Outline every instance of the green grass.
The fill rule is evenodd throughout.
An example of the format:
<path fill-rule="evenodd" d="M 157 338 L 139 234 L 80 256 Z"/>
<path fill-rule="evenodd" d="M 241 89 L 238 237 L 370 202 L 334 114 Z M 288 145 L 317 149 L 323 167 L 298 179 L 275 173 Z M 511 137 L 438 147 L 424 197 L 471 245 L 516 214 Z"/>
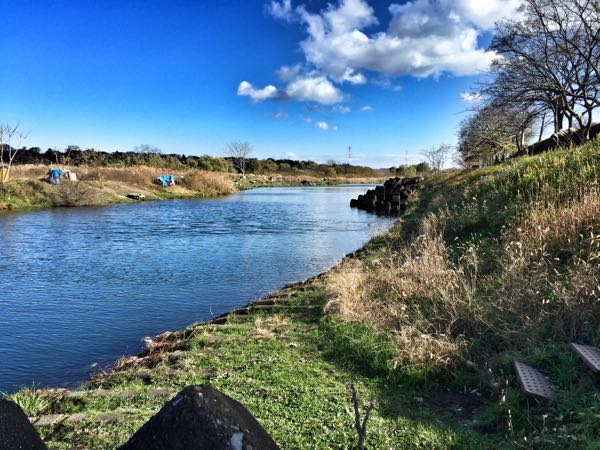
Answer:
<path fill-rule="evenodd" d="M 566 305 L 557 303 L 558 292 L 548 291 L 531 293 L 550 302 L 532 314 L 545 313 L 546 321 L 523 321 L 523 327 L 509 325 L 520 323 L 517 313 L 487 307 L 501 300 L 497 290 L 504 288 L 501 281 L 507 242 L 510 235 L 533 210 L 561 209 L 571 201 L 582 198 L 586 194 L 597 195 L 600 177 L 600 141 L 573 150 L 549 152 L 539 156 L 515 159 L 501 165 L 470 171 L 452 171 L 429 179 L 402 222 L 376 246 L 370 246 L 361 258 L 371 273 L 379 269 L 378 261 L 396 258 L 399 252 L 413 244 L 421 231 L 419 226 L 424 217 L 436 213 L 444 225 L 443 237 L 449 258 L 456 266 L 463 267 L 463 259 L 474 249 L 478 258 L 478 285 L 475 297 L 484 310 L 485 323 L 471 324 L 469 317 L 458 316 L 457 335 L 467 341 L 466 360 L 459 358 L 452 367 L 399 368 L 392 368 L 393 347 L 387 338 L 396 331 L 379 327 L 368 321 L 341 325 L 334 321 L 332 342 L 338 342 L 337 353 L 343 354 L 343 361 L 353 361 L 380 375 L 387 370 L 389 378 L 419 382 L 424 391 L 433 389 L 457 391 L 475 389 L 484 392 L 492 400 L 480 418 L 485 429 L 509 443 L 527 448 L 600 448 L 600 409 L 599 380 L 568 348 L 572 340 L 600 346 L 600 318 L 596 306 L 600 299 Z M 555 262 L 537 274 L 551 280 L 566 280 L 566 270 L 589 270 L 598 279 L 599 268 L 597 247 L 580 249 L 577 242 L 571 242 L 567 247 L 545 248 L 545 260 Z M 527 398 L 518 388 L 512 365 L 516 359 L 540 368 L 549 378 L 557 395 L 556 403 L 549 406 Z M 588 319 L 583 325 L 573 326 L 561 316 L 565 313 L 577 315 L 577 310 Z M 420 300 L 420 308 L 427 316 L 427 309 L 438 301 L 433 295 Z M 589 224 L 597 230 L 600 226 L 600 213 Z M 590 254 L 590 259 L 580 265 L 579 254 Z M 585 240 L 593 246 L 597 239 L 588 235 Z M 431 323 L 435 323 L 435 309 L 430 309 Z M 384 295 L 382 302 L 400 301 Z"/>
<path fill-rule="evenodd" d="M 154 398 L 148 395 L 149 390 L 159 387 L 168 389 L 173 394 L 189 384 L 208 383 L 242 403 L 249 409 L 283 449 L 354 448 L 356 441 L 349 384 L 355 383 L 364 404 L 374 395 L 379 405 L 368 424 L 367 448 L 480 448 L 501 443 L 476 432 L 474 428 L 432 413 L 422 400 L 424 393 L 419 383 L 389 379 L 385 371 L 365 371 L 365 363 L 355 364 L 352 359 L 340 358 L 339 342 L 329 339 L 340 330 L 322 322 L 318 307 L 307 311 L 276 313 L 257 313 L 247 316 L 232 316 L 226 324 L 216 327 L 198 325 L 184 357 L 172 365 L 162 364 L 152 369 L 150 385 L 143 382 L 135 368 L 115 373 L 99 386 L 109 389 L 109 396 L 99 398 L 89 395 L 75 401 L 51 394 L 43 413 L 67 413 L 87 412 L 88 416 L 85 421 L 75 424 L 64 423 L 52 429 L 39 428 L 50 448 L 67 449 L 78 445 L 102 449 L 114 448 L 128 439 L 148 418 L 159 410 L 166 398 Z M 285 303 L 319 306 L 323 305 L 323 290 L 316 287 L 296 293 Z M 130 415 L 116 423 L 101 423 L 96 417 L 106 411 Z"/>
<path fill-rule="evenodd" d="M 34 385 L 30 388 L 24 388 L 17 392 L 9 394 L 3 394 L 4 398 L 12 401 L 21 407 L 28 416 L 36 416 L 46 411 L 49 407 L 50 403 L 41 390 L 37 389 Z"/>

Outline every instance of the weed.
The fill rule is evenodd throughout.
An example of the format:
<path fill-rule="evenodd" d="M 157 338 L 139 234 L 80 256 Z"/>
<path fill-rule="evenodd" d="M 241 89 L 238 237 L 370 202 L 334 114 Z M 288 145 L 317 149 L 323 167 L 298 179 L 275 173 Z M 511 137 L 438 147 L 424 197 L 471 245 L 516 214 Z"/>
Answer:
<path fill-rule="evenodd" d="M 49 402 L 45 397 L 42 390 L 37 389 L 34 385 L 33 387 L 21 389 L 20 391 L 10 394 L 2 394 L 5 398 L 15 403 L 30 417 L 38 416 L 45 412 L 49 406 Z"/>

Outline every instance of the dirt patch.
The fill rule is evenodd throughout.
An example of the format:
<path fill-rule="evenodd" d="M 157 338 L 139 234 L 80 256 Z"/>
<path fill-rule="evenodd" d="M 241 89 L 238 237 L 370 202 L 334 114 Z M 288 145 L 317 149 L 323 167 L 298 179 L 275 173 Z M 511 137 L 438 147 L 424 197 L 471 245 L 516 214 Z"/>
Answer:
<path fill-rule="evenodd" d="M 451 416 L 463 422 L 473 422 L 479 414 L 483 411 L 486 403 L 485 399 L 478 393 L 467 393 L 445 392 L 441 392 L 433 395 L 426 399 L 426 403 L 429 408 L 436 413 Z"/>

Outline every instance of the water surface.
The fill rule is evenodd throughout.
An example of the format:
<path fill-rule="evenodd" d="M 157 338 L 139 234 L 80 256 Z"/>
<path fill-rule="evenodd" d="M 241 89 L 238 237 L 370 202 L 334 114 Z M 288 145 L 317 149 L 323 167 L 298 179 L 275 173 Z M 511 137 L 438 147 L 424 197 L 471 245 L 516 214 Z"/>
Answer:
<path fill-rule="evenodd" d="M 218 199 L 165 201 L 91 208 L 63 209 L 0 215 L 0 391 L 13 391 L 16 387 L 33 384 L 69 386 L 86 379 L 96 362 L 99 368 L 122 355 L 141 351 L 143 337 L 179 328 L 241 306 L 288 282 L 313 276 L 331 267 L 344 255 L 358 248 L 375 233 L 391 225 L 393 221 L 349 208 L 349 200 L 366 190 L 366 186 L 336 186 L 257 189 Z"/>

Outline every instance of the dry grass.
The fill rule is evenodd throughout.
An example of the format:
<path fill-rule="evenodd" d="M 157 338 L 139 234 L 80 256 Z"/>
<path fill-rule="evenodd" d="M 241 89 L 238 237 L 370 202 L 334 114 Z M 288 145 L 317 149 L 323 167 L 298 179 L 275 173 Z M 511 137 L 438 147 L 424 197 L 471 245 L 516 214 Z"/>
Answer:
<path fill-rule="evenodd" d="M 534 207 L 518 227 L 508 233 L 505 253 L 502 258 L 502 270 L 496 302 L 499 314 L 507 317 L 505 325 L 507 329 L 512 330 L 525 326 L 531 327 L 543 323 L 551 325 L 556 336 L 566 335 L 573 336 L 590 331 L 589 327 L 600 319 L 600 192 L 594 190 L 560 206 Z"/>
<path fill-rule="evenodd" d="M 47 177 L 48 171 L 48 166 L 42 165 L 38 165 L 27 164 L 23 165 L 16 165 L 12 166 L 10 174 L 10 180 L 21 180 L 42 179 Z"/>
<path fill-rule="evenodd" d="M 431 215 L 422 220 L 420 233 L 409 246 L 395 252 L 391 248 L 386 251 L 387 257 L 368 266 L 359 260 L 355 260 L 333 272 L 328 279 L 329 300 L 325 310 L 335 312 L 345 320 L 366 322 L 376 330 L 389 334 L 396 353 L 393 366 L 428 366 L 433 363 L 447 367 L 462 354 L 465 348 L 464 327 L 468 322 L 470 327 L 481 322 L 472 320 L 480 311 L 475 301 L 475 280 L 469 269 L 473 262 L 462 266 L 451 263 L 443 237 L 443 226 L 438 216 Z"/>
<path fill-rule="evenodd" d="M 78 179 L 85 182 L 114 182 L 144 188 L 156 187 L 155 182 L 156 177 L 163 174 L 174 174 L 177 179 L 177 184 L 191 191 L 199 192 L 204 196 L 210 196 L 228 194 L 234 192 L 231 176 L 225 173 L 196 170 L 180 170 L 166 169 L 144 166 L 136 166 L 134 167 L 75 167 L 69 168 L 77 174 Z M 47 178 L 49 167 L 42 165 L 19 165 L 12 168 L 11 175 L 11 180 L 37 180 Z"/>
<path fill-rule="evenodd" d="M 234 188 L 230 177 L 225 174 L 218 172 L 214 172 L 195 170 L 190 170 L 183 173 L 180 184 L 191 190 L 201 192 L 205 192 L 211 195 L 230 193 L 234 193 Z"/>
<path fill-rule="evenodd" d="M 484 274 L 480 268 L 480 255 L 485 254 L 484 241 L 462 244 L 458 256 L 452 255 L 444 236 L 445 222 L 455 222 L 447 209 L 421 218 L 419 233 L 398 249 L 391 246 L 379 253 L 377 259 L 368 263 L 360 260 L 348 261 L 332 272 L 328 279 L 328 302 L 325 310 L 346 321 L 364 323 L 377 333 L 387 336 L 396 353 L 391 363 L 396 367 L 428 367 L 447 368 L 465 357 L 473 344 L 484 334 L 494 336 L 506 349 L 523 349 L 525 345 L 541 345 L 550 337 L 558 341 L 583 335 L 592 336 L 595 324 L 600 323 L 600 193 L 596 190 L 589 190 L 566 202 L 548 202 L 531 204 L 521 220 L 500 237 L 500 253 L 485 256 L 495 269 Z"/>
<path fill-rule="evenodd" d="M 83 183 L 76 181 L 69 181 L 65 180 L 61 184 L 54 187 L 50 193 L 50 199 L 52 206 L 57 207 L 95 206 L 101 205 L 105 203 L 100 192 Z"/>
<path fill-rule="evenodd" d="M 270 330 L 268 326 L 265 322 L 264 318 L 260 317 L 256 317 L 254 325 L 255 325 L 255 329 L 253 334 L 254 338 L 260 340 L 273 338 L 275 334 Z"/>

